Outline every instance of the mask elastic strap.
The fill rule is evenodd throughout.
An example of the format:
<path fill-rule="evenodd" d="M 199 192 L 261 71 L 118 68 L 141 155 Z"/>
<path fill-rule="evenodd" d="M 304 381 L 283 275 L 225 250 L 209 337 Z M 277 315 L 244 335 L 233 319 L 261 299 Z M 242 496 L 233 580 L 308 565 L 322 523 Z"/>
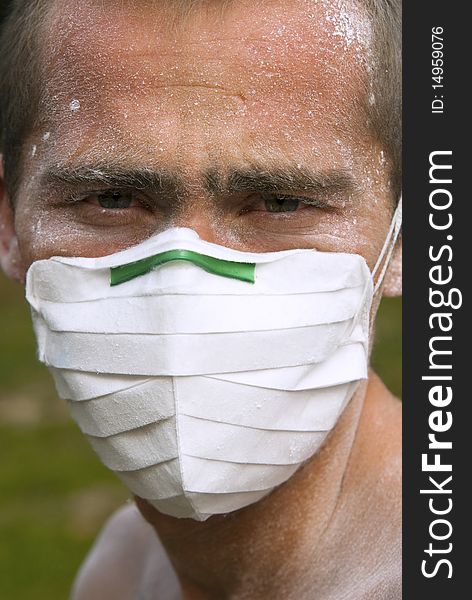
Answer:
<path fill-rule="evenodd" d="M 402 225 L 402 197 L 401 195 L 398 204 L 392 219 L 391 224 L 384 243 L 378 258 L 372 271 L 372 276 L 374 280 L 378 270 L 383 261 L 383 265 L 374 287 L 373 293 L 376 294 L 382 283 L 390 262 Z"/>

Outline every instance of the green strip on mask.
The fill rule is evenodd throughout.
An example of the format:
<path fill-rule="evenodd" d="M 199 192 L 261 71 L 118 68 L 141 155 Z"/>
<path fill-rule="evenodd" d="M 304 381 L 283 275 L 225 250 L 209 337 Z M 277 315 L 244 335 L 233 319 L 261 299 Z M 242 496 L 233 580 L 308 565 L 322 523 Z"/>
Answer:
<path fill-rule="evenodd" d="M 190 262 L 210 273 L 224 277 L 236 279 L 251 283 L 255 283 L 255 263 L 243 263 L 224 260 L 201 254 L 192 251 L 180 249 L 177 249 L 168 251 L 131 263 L 111 268 L 110 281 L 111 286 L 118 285 L 148 273 L 154 268 L 169 262 L 182 260 Z"/>

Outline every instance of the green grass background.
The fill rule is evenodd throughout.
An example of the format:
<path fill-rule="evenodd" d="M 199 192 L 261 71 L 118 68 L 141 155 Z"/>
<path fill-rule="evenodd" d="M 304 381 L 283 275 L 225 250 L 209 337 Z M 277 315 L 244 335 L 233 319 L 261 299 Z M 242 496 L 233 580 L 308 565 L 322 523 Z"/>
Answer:
<path fill-rule="evenodd" d="M 128 494 L 115 477 L 102 466 L 68 416 L 65 406 L 57 399 L 47 371 L 35 360 L 35 347 L 29 314 L 20 286 L 8 281 L 0 273 L 0 600 L 58 600 L 68 598 L 70 586 L 78 567 L 105 519 L 128 498 Z M 401 300 L 389 299 L 382 302 L 377 328 L 373 361 L 374 367 L 394 393 L 401 394 Z"/>

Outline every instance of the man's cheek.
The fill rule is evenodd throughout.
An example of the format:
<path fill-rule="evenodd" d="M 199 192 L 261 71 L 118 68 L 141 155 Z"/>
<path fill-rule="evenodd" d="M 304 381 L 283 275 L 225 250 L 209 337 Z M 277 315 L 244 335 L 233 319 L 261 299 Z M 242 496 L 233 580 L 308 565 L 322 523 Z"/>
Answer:
<path fill-rule="evenodd" d="M 76 226 L 62 219 L 55 219 L 47 212 L 37 212 L 32 209 L 18 214 L 16 220 L 16 228 L 18 236 L 19 247 L 26 270 L 35 261 L 49 258 L 56 255 L 63 255 L 80 254 L 82 250 L 81 236 Z"/>
<path fill-rule="evenodd" d="M 30 208 L 26 209 L 19 208 L 16 213 L 15 224 L 17 233 L 20 252 L 26 269 L 36 260 L 51 257 L 54 253 L 54 245 L 52 242 L 54 239 L 59 240 L 61 236 L 60 231 L 56 229 L 54 236 L 51 225 L 46 218 Z"/>
<path fill-rule="evenodd" d="M 69 216 L 56 214 L 52 211 L 37 215 L 33 213 L 24 219 L 18 218 L 18 240 L 22 263 L 26 272 L 33 262 L 50 258 L 54 256 L 65 256 L 90 258 L 103 256 L 117 252 L 146 239 L 153 232 L 132 230 L 131 228 L 104 228 L 98 229 L 86 224 L 78 223 Z"/>

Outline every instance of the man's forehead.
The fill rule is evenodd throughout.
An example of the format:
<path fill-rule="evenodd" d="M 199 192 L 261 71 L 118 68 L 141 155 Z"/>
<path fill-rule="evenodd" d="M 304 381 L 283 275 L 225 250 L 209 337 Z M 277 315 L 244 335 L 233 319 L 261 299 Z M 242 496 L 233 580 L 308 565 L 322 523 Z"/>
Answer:
<path fill-rule="evenodd" d="M 48 76 L 45 98 L 46 119 L 72 133 L 77 126 L 99 128 L 105 138 L 104 128 L 111 124 L 116 136 L 125 128 L 128 117 L 144 122 L 155 135 L 175 135 L 175 129 L 191 131 L 194 121 L 201 136 L 205 126 L 217 128 L 221 134 L 246 127 L 246 137 L 264 130 L 275 131 L 274 138 L 283 131 L 289 141 L 296 141 L 296 131 L 313 131 L 316 138 L 323 135 L 319 127 L 330 127 L 333 133 L 358 125 L 353 108 L 360 103 L 370 56 L 371 30 L 369 21 L 355 0 L 347 3 L 339 0 L 263 0 L 257 4 L 244 0 L 232 0 L 224 10 L 217 9 L 220 2 L 204 2 L 185 19 L 176 19 L 170 1 L 127 0 L 119 3 L 106 0 L 71 1 L 59 4 L 50 24 L 46 47 L 45 65 Z"/>
<path fill-rule="evenodd" d="M 242 0 L 233 0 L 225 12 L 209 9 L 220 2 L 204 2 L 202 8 L 180 22 L 172 18 L 172 2 L 139 0 L 119 2 L 89 0 L 84 2 L 71 1 L 60 4 L 50 29 L 48 61 L 53 82 L 57 83 L 69 78 L 78 84 L 93 85 L 99 78 L 104 83 L 114 81 L 119 85 L 139 88 L 148 84 L 206 83 L 217 87 L 229 79 L 233 84 L 253 82 L 254 87 L 276 87 L 279 80 L 295 80 L 301 85 L 306 81 L 317 94 L 353 84 L 357 76 L 363 76 L 369 52 L 371 33 L 369 20 L 356 3 L 337 0 L 262 0 L 256 4 Z"/>

